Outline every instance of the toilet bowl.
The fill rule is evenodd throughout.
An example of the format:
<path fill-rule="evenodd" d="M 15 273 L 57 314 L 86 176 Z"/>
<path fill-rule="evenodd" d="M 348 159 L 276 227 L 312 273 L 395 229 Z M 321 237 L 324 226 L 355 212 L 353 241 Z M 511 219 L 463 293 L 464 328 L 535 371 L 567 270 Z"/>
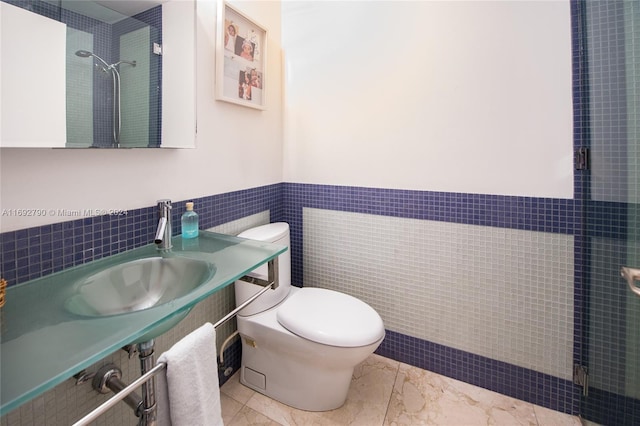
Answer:
<path fill-rule="evenodd" d="M 384 325 L 378 313 L 366 303 L 352 296 L 326 289 L 316 288 L 298 288 L 291 285 L 290 254 L 288 250 L 279 257 L 279 285 L 276 290 L 267 292 L 238 313 L 237 323 L 242 343 L 242 356 L 240 382 L 246 386 L 292 407 L 310 411 L 328 411 L 342 406 L 346 399 L 354 368 L 374 352 L 385 337 Z M 239 237 L 289 246 L 290 240 L 288 224 L 280 222 L 253 228 L 241 233 Z M 244 281 L 235 281 L 236 304 L 239 305 L 262 288 Z M 262 267 L 249 274 L 265 278 L 267 274 L 267 267 Z"/>

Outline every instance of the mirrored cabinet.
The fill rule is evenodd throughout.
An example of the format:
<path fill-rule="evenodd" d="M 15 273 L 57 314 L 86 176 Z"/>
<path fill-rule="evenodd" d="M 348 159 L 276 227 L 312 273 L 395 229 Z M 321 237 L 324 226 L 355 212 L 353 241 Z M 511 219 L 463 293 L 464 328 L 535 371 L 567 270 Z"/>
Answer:
<path fill-rule="evenodd" d="M 179 0 L 96 1 L 60 0 L 2 0 L 0 4 L 1 53 L 0 84 L 1 111 L 0 147 L 113 148 L 166 148 L 193 147 L 195 143 L 195 2 Z"/>

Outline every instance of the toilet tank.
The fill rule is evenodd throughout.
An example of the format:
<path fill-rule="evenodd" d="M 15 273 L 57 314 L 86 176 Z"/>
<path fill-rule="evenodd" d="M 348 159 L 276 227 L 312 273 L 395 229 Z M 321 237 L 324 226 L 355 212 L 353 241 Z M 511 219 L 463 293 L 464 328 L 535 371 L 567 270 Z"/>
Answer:
<path fill-rule="evenodd" d="M 268 291 L 239 312 L 238 315 L 243 316 L 250 316 L 264 311 L 278 304 L 288 296 L 291 286 L 291 272 L 290 249 L 278 256 L 279 284 L 277 289 Z M 282 246 L 290 247 L 290 236 L 289 225 L 284 222 L 277 222 L 249 229 L 239 234 L 238 237 L 273 243 Z M 260 290 L 261 286 L 243 281 L 239 280 L 235 282 L 235 290 L 236 306 L 240 305 Z M 266 264 L 253 271 L 249 274 L 266 280 L 269 271 Z"/>

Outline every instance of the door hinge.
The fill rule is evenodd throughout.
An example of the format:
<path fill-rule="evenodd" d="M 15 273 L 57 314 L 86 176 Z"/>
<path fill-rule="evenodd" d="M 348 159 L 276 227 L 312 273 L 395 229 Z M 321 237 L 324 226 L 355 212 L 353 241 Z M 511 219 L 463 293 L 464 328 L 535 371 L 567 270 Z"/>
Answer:
<path fill-rule="evenodd" d="M 574 159 L 575 163 L 575 170 L 589 170 L 589 148 L 581 147 L 576 150 Z"/>
<path fill-rule="evenodd" d="M 573 383 L 579 386 L 582 386 L 583 390 L 583 394 L 585 397 L 588 396 L 588 388 L 589 384 L 588 367 L 578 364 L 574 364 L 573 373 Z"/>

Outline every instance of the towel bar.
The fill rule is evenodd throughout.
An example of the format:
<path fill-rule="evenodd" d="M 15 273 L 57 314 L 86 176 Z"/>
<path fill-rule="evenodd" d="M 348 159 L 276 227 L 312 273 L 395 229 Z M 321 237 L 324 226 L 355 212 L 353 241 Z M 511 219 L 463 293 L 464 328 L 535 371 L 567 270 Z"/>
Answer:
<path fill-rule="evenodd" d="M 237 313 L 256 299 L 272 287 L 273 283 L 270 283 L 262 289 L 252 296 L 246 301 L 237 307 L 222 318 L 213 325 L 216 329 L 230 319 L 237 315 Z"/>
<path fill-rule="evenodd" d="M 166 368 L 166 364 L 159 363 L 149 370 L 95 409 L 72 425 L 75 426 L 84 426 L 89 424 L 126 397 L 140 386 L 157 375 Z M 261 282 L 253 282 L 264 287 L 239 306 L 237 307 L 215 323 L 214 328 L 216 329 L 230 319 L 237 315 L 237 313 L 267 291 L 277 287 L 277 266 L 278 268 L 277 258 L 269 262 L 269 283 L 262 280 L 255 280 Z M 246 276 L 242 279 L 248 279 L 252 277 Z"/>

